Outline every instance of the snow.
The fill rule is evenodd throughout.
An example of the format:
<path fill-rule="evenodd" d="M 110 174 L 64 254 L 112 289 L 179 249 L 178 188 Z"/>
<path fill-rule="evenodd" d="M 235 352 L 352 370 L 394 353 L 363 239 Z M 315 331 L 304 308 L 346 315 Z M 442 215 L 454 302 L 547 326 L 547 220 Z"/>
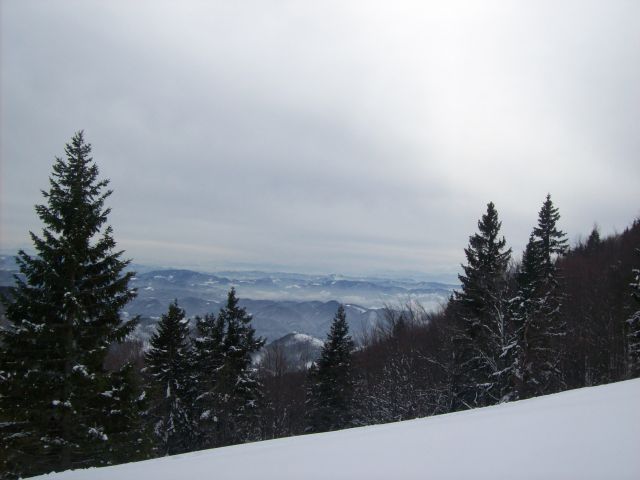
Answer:
<path fill-rule="evenodd" d="M 109 437 L 100 430 L 93 427 L 92 427 L 88 429 L 88 435 L 91 437 L 97 438 L 103 441 L 107 441 Z"/>
<path fill-rule="evenodd" d="M 348 304 L 347 303 L 346 307 L 351 308 L 357 311 L 361 314 L 363 314 L 367 312 L 367 310 L 363 308 L 356 305 Z"/>
<path fill-rule="evenodd" d="M 302 343 L 310 343 L 315 346 L 319 347 L 323 347 L 325 343 L 321 340 L 306 334 L 300 333 L 295 332 L 292 338 L 296 341 Z"/>
<path fill-rule="evenodd" d="M 499 478 L 522 479 L 640 479 L 640 456 L 637 452 L 640 417 L 637 401 L 640 396 L 640 379 L 603 386 L 586 388 L 539 398 L 468 411 L 397 423 L 253 443 L 110 467 L 71 471 L 39 477 L 51 480 L 105 479 L 136 480 L 142 478 L 165 480 L 181 478 L 193 480 L 214 478 L 233 479 L 376 479 L 494 479 Z"/>
<path fill-rule="evenodd" d="M 73 372 L 77 373 L 81 373 L 83 376 L 88 377 L 90 376 L 85 365 L 80 364 L 76 364 L 72 369 Z"/>

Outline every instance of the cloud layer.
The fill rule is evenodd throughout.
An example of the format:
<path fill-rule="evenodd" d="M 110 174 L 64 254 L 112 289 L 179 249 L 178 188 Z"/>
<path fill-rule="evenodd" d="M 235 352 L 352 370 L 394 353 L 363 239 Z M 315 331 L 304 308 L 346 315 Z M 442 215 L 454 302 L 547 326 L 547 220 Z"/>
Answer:
<path fill-rule="evenodd" d="M 27 231 L 41 228 L 32 210 L 46 184 L 53 158 L 77 129 L 85 129 L 103 175 L 113 180 L 112 219 L 118 242 L 137 261 L 211 268 L 238 265 L 352 273 L 410 270 L 436 274 L 456 272 L 464 248 L 489 200 L 496 203 L 507 239 L 517 252 L 525 243 L 546 193 L 550 191 L 563 216 L 561 227 L 574 239 L 597 222 L 605 233 L 624 228 L 640 211 L 636 189 L 640 175 L 640 29 L 640 3 L 631 1 L 455 2 L 184 2 L 10 1 L 2 2 L 2 227 L 0 241 L 7 248 L 28 244 Z"/>

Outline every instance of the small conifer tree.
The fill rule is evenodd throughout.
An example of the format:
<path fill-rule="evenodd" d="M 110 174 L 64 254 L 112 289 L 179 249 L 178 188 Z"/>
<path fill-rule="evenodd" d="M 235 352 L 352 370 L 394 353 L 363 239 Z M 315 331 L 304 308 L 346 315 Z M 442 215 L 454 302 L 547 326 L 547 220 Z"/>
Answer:
<path fill-rule="evenodd" d="M 148 375 L 148 394 L 152 405 L 149 414 L 155 435 L 156 452 L 161 455 L 171 455 L 190 451 L 196 443 L 197 426 L 193 416 L 194 385 L 192 352 L 189 337 L 188 321 L 185 317 L 185 313 L 174 300 L 169 307 L 167 314 L 162 315 L 156 331 L 150 340 L 150 347 L 145 356 L 146 365 L 145 371 Z"/>
<path fill-rule="evenodd" d="M 226 305 L 220 310 L 218 322 L 214 328 L 219 329 L 224 325 L 225 334 L 222 344 L 223 363 L 217 369 L 215 380 L 212 410 L 209 415 L 215 415 L 212 437 L 216 446 L 238 443 L 259 439 L 259 422 L 256 421 L 262 396 L 262 388 L 252 363 L 252 355 L 260 350 L 264 345 L 264 339 L 255 337 L 255 330 L 251 325 L 252 316 L 246 312 L 245 308 L 239 306 L 239 300 L 233 287 L 228 294 Z"/>
<path fill-rule="evenodd" d="M 217 378 L 225 361 L 224 343 L 225 331 L 225 318 L 220 315 L 208 314 L 203 317 L 196 317 L 196 336 L 193 342 L 194 372 L 196 395 L 194 404 L 196 412 L 195 419 L 198 423 L 200 433 L 199 448 L 212 448 L 216 443 L 215 435 L 217 418 L 216 413 L 217 408 L 216 395 Z"/>
<path fill-rule="evenodd" d="M 353 398 L 354 384 L 352 370 L 352 354 L 354 343 L 350 336 L 344 307 L 340 305 L 332 322 L 328 336 L 316 365 L 309 371 L 309 382 L 307 402 L 307 432 L 318 432 L 342 429 L 351 425 L 353 418 Z"/>

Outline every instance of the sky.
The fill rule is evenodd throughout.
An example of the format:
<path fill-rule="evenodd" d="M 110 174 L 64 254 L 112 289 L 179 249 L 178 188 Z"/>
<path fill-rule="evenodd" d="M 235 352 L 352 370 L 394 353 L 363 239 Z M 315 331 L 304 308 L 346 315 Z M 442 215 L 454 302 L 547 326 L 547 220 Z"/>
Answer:
<path fill-rule="evenodd" d="M 103 178 L 111 179 L 110 220 L 118 246 L 137 263 L 204 269 L 248 268 L 359 275 L 412 272 L 436 278 L 453 278 L 464 260 L 464 249 L 489 201 L 495 202 L 507 242 L 517 255 L 523 249 L 547 192 L 561 212 L 560 226 L 572 242 L 585 237 L 596 223 L 604 235 L 621 231 L 640 215 L 640 2 L 635 0 L 447 1 L 182 1 L 2 0 L 0 9 L 0 188 L 0 245 L 5 252 L 30 245 L 28 232 L 42 229 L 32 206 L 42 202 L 52 164 L 76 131 L 83 129 Z"/>

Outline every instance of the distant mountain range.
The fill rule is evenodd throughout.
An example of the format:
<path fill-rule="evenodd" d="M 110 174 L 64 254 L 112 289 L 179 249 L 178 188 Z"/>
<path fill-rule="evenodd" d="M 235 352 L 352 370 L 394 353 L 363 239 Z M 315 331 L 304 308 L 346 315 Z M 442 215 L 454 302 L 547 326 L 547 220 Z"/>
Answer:
<path fill-rule="evenodd" d="M 256 329 L 256 333 L 269 341 L 273 341 L 293 332 L 299 332 L 324 339 L 339 305 L 337 301 L 322 302 L 318 301 L 290 301 L 256 300 L 240 298 L 240 305 L 253 315 L 252 325 Z M 167 298 L 165 303 L 155 298 L 150 304 L 140 297 L 127 306 L 126 315 L 131 316 L 141 314 L 142 318 L 138 330 L 138 335 L 144 339 L 148 338 L 153 332 L 160 315 L 165 312 L 171 299 Z M 346 311 L 351 333 L 357 339 L 366 331 L 375 325 L 381 313 L 381 309 L 368 309 L 353 305 L 345 305 Z M 195 297 L 183 297 L 177 296 L 178 302 L 192 320 L 195 315 L 203 315 L 210 312 L 217 313 L 223 304 L 219 301 L 205 300 Z"/>
<path fill-rule="evenodd" d="M 304 301 L 309 300 L 324 301 L 335 300 L 340 302 L 360 305 L 366 308 L 381 308 L 386 305 L 404 301 L 409 297 L 421 302 L 428 308 L 435 306 L 450 294 L 455 285 L 406 279 L 370 278 L 354 278 L 337 275 L 313 275 L 286 273 L 244 272 L 231 272 L 205 273 L 188 270 L 173 269 L 146 272 L 138 275 L 134 278 L 132 285 L 138 288 L 141 297 L 153 297 L 160 291 L 170 290 L 197 293 L 196 297 L 200 298 L 223 299 L 231 286 L 235 287 L 240 297 L 258 300 L 285 300 Z"/>
<path fill-rule="evenodd" d="M 167 311 L 169 303 L 175 299 L 191 318 L 208 313 L 217 313 L 224 302 L 230 288 L 235 287 L 241 303 L 254 318 L 253 323 L 258 335 L 272 341 L 294 332 L 322 339 L 326 337 L 331 321 L 340 303 L 345 304 L 348 320 L 352 334 L 356 339 L 377 323 L 383 307 L 398 305 L 410 299 L 421 303 L 427 310 L 436 308 L 447 300 L 456 285 L 407 279 L 371 278 L 355 278 L 336 275 L 313 275 L 290 273 L 269 273 L 256 271 L 207 273 L 180 269 L 149 270 L 143 266 L 136 265 L 137 273 L 130 284 L 138 290 L 138 297 L 126 307 L 125 316 L 141 315 L 142 319 L 137 333 L 144 338 L 151 335 L 160 316 Z M 13 275 L 17 270 L 12 256 L 0 256 L 0 285 L 13 285 Z"/>

